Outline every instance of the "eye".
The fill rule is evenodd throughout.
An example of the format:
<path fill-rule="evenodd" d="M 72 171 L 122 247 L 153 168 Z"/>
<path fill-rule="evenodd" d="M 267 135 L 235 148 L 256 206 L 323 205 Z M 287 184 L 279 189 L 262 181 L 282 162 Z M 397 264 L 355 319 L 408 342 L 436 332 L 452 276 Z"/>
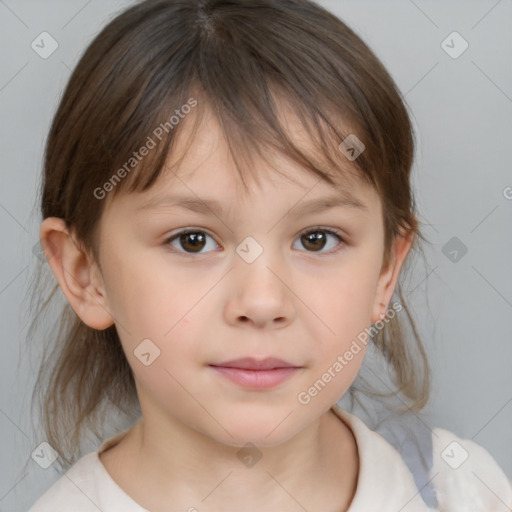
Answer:
<path fill-rule="evenodd" d="M 174 235 L 165 242 L 165 243 L 170 245 L 179 250 L 174 243 L 179 244 L 185 251 L 183 252 L 190 254 L 200 254 L 203 248 L 208 247 L 207 238 L 209 238 L 213 241 L 212 237 L 203 231 L 199 230 L 184 230 Z M 214 242 L 210 246 L 210 250 L 214 249 L 219 246 Z"/>
<path fill-rule="evenodd" d="M 219 247 L 210 235 L 201 230 L 186 229 L 175 234 L 164 242 L 170 245 L 179 252 L 186 254 L 201 254 L 203 249 L 208 249 L 202 252 L 208 252 Z M 302 245 L 310 252 L 334 253 L 340 250 L 344 239 L 339 235 L 337 231 L 329 228 L 324 228 L 318 227 L 302 233 L 298 239 Z M 337 244 L 331 242 L 331 246 L 335 248 L 323 252 L 324 248 L 329 245 L 329 238 L 334 238 L 338 240 Z M 207 242 L 210 238 L 210 243 Z"/>
<path fill-rule="evenodd" d="M 334 253 L 340 250 L 342 247 L 335 247 L 344 241 L 343 240 L 336 230 L 318 227 L 318 228 L 311 229 L 302 233 L 299 239 L 303 247 L 307 248 L 309 252 L 315 252 Z M 334 244 L 334 250 L 321 251 L 328 245 L 329 237 L 338 239 L 339 244 Z"/>

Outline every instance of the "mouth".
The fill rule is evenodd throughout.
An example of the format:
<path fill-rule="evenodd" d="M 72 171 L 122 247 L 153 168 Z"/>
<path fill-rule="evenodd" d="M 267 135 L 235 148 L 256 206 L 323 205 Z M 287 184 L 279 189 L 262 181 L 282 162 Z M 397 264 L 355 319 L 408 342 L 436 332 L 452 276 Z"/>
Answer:
<path fill-rule="evenodd" d="M 270 370 L 282 368 L 296 368 L 300 367 L 278 358 L 268 357 L 260 360 L 250 357 L 247 357 L 214 364 L 210 366 L 227 368 L 231 368 L 249 370 Z"/>
<path fill-rule="evenodd" d="M 303 367 L 275 358 L 268 358 L 260 360 L 252 358 L 244 358 L 210 365 L 209 366 L 215 371 L 232 382 L 245 388 L 256 390 L 270 389 L 282 383 L 294 375 Z"/>

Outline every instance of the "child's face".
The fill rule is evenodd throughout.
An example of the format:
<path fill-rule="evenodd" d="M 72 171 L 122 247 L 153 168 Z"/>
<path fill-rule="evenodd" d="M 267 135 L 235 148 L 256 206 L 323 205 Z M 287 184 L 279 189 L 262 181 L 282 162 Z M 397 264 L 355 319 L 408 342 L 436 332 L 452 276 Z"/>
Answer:
<path fill-rule="evenodd" d="M 124 350 L 135 375 L 145 424 L 179 422 L 225 444 L 240 446 L 250 441 L 262 447 L 282 443 L 312 424 L 346 392 L 363 362 L 365 343 L 352 344 L 359 334 L 379 318 L 391 296 L 397 275 L 390 271 L 380 274 L 385 242 L 380 200 L 374 189 L 362 184 L 349 190 L 366 208 L 342 206 L 311 213 L 301 213 L 302 206 L 312 200 L 342 195 L 331 186 L 281 158 L 280 169 L 292 175 L 296 183 L 270 171 L 261 174 L 261 187 L 251 183 L 249 195 L 243 195 L 233 163 L 214 123 L 206 120 L 176 177 L 171 173 L 161 176 L 158 185 L 142 193 L 120 195 L 108 204 L 100 222 L 100 260 L 104 295 L 117 326 Z M 283 382 L 267 388 L 250 388 L 234 382 L 210 365 L 246 357 L 258 359 L 276 357 L 298 367 Z M 155 197 L 181 196 L 200 201 L 217 200 L 224 211 L 199 213 L 166 204 L 145 209 L 140 207 Z M 321 226 L 340 230 L 346 241 L 320 230 L 327 240 L 302 237 L 304 230 Z M 151 343 L 137 350 L 142 341 L 149 339 L 161 352 L 147 367 L 133 352 L 150 352 L 141 359 L 152 361 L 155 356 Z M 186 227 L 202 234 L 202 238 L 191 236 L 165 243 L 170 237 Z M 270 169 L 261 162 L 256 169 Z M 316 384 L 320 391 L 310 390 Z"/>

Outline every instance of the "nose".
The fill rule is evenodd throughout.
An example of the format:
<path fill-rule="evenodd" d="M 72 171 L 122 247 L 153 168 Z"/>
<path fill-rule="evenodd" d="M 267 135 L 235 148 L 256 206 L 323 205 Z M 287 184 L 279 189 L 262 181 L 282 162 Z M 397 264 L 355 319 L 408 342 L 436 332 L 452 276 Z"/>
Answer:
<path fill-rule="evenodd" d="M 287 283 L 289 273 L 282 270 L 275 260 L 266 256 L 264 251 L 254 262 L 248 263 L 240 259 L 235 264 L 235 268 L 230 274 L 230 292 L 225 310 L 227 322 L 231 325 L 253 327 L 263 329 L 271 329 L 282 328 L 290 324 L 293 320 L 295 313 L 292 297 L 294 296 Z"/>

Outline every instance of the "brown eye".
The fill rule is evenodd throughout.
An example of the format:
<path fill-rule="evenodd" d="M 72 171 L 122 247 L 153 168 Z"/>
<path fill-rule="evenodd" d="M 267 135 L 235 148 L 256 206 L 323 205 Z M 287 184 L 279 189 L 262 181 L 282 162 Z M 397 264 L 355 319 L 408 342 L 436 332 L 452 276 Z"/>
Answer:
<path fill-rule="evenodd" d="M 166 243 L 172 246 L 180 252 L 191 254 L 199 254 L 202 252 L 209 252 L 202 250 L 208 247 L 208 239 L 213 240 L 211 236 L 204 232 L 199 230 L 197 231 L 183 231 L 170 238 Z M 209 244 L 214 246 L 211 249 L 218 247 L 215 242 Z"/>
<path fill-rule="evenodd" d="M 329 253 L 336 252 L 341 247 L 338 247 L 343 240 L 335 231 L 324 228 L 318 228 L 304 233 L 300 237 L 301 245 L 309 251 L 307 252 L 316 252 Z M 329 243 L 329 238 L 331 237 L 338 239 L 338 244 L 334 244 L 334 251 L 332 245 L 327 249 L 331 250 L 322 251 Z"/>
<path fill-rule="evenodd" d="M 172 246 L 176 251 L 186 255 L 199 254 L 206 253 L 215 250 L 219 247 L 215 242 L 212 237 L 205 232 L 200 230 L 184 230 L 172 236 L 165 243 Z M 297 240 L 308 252 L 327 253 L 334 253 L 341 249 L 343 245 L 343 239 L 336 231 L 326 228 L 317 228 L 303 233 Z M 331 239 L 338 241 L 332 244 Z"/>

